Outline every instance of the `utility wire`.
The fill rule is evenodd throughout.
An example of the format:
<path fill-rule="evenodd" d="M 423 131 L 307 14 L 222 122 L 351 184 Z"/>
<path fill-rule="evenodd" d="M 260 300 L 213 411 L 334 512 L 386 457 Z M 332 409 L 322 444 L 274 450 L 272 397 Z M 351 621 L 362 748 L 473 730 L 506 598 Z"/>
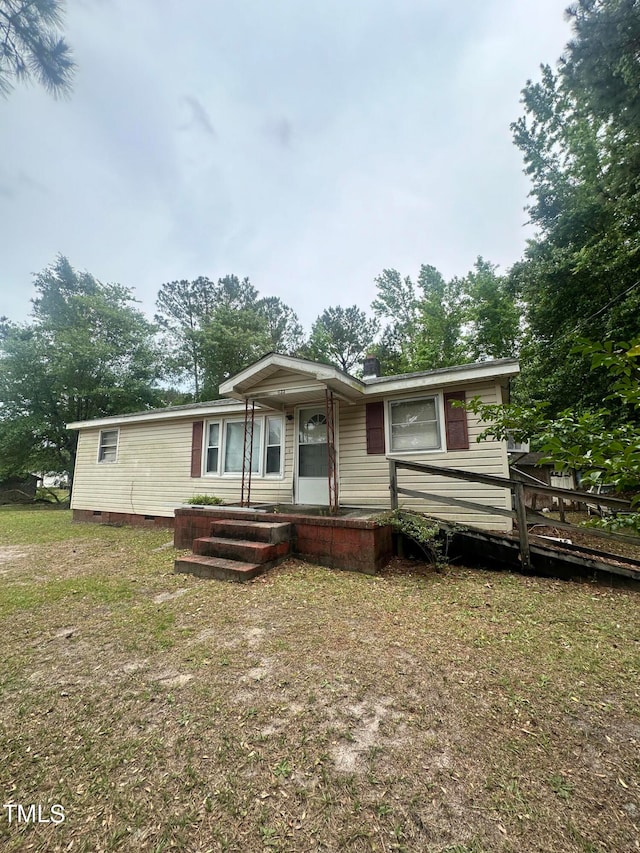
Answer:
<path fill-rule="evenodd" d="M 624 291 L 614 297 L 602 307 L 588 317 L 578 320 L 575 326 L 556 339 L 555 343 L 559 343 L 579 330 L 580 326 L 587 323 L 601 314 L 614 303 L 625 296 L 640 285 L 640 280 L 638 280 Z"/>

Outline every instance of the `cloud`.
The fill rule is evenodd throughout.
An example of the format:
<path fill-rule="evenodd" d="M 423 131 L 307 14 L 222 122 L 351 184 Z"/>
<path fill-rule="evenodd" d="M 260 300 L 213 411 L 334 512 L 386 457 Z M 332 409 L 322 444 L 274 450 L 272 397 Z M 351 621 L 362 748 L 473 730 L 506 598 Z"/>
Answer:
<path fill-rule="evenodd" d="M 266 4 L 261 0 L 185 4 L 176 0 L 67 4 L 66 30 L 79 69 L 70 101 L 55 101 L 36 88 L 19 87 L 0 107 L 0 213 L 3 223 L 3 277 L 0 289 L 0 312 L 20 321 L 28 314 L 31 274 L 52 262 L 59 251 L 100 279 L 132 286 L 149 314 L 162 282 L 201 275 L 247 274 L 261 293 L 281 296 L 309 323 L 328 305 L 357 303 L 366 308 L 374 294 L 374 277 L 386 266 L 414 276 L 421 263 L 432 263 L 446 275 L 465 274 L 479 253 L 504 267 L 518 260 L 523 248 L 527 185 L 519 152 L 512 144 L 508 123 L 519 116 L 519 92 L 543 61 L 554 63 L 570 33 L 562 13 L 567 0 L 496 0 L 452 5 L 448 0 L 416 0 Z"/>
<path fill-rule="evenodd" d="M 211 122 L 208 114 L 199 99 L 194 96 L 184 96 L 183 100 L 189 109 L 191 116 L 191 120 L 184 125 L 179 129 L 187 129 L 194 127 L 204 132 L 209 135 L 215 140 L 217 139 L 217 134 Z"/>
<path fill-rule="evenodd" d="M 265 125 L 265 130 L 267 137 L 271 139 L 279 146 L 286 149 L 291 147 L 293 135 L 293 127 L 291 122 L 285 116 L 268 120 Z"/>

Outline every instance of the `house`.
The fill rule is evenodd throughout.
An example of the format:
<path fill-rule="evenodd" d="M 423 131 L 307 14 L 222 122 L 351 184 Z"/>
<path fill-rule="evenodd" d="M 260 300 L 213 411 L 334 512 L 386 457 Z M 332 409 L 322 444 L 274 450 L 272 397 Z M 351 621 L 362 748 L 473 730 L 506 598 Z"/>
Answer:
<path fill-rule="evenodd" d="M 71 507 L 77 520 L 143 522 L 171 525 L 175 510 L 196 494 L 216 495 L 226 503 L 256 507 L 263 505 L 354 507 L 374 510 L 390 507 L 388 457 L 506 477 L 509 473 L 506 442 L 491 440 L 476 441 L 482 427 L 472 415 L 451 402 L 479 395 L 485 403 L 503 402 L 507 399 L 509 381 L 519 370 L 515 359 L 502 359 L 403 375 L 381 376 L 377 359 L 368 356 L 361 380 L 328 365 L 271 352 L 220 385 L 220 400 L 68 424 L 68 428 L 80 431 Z M 511 509 L 509 489 L 434 476 L 404 470 L 402 487 Z M 402 503 L 443 518 L 497 530 L 510 530 L 510 517 L 409 497 Z"/>
<path fill-rule="evenodd" d="M 562 489 L 573 490 L 577 489 L 576 474 L 571 470 L 556 472 L 553 462 L 547 461 L 544 452 L 527 452 L 525 453 L 510 453 L 510 466 L 511 476 L 521 480 L 530 485 L 538 484 Z M 526 494 L 526 506 L 535 510 L 544 508 L 553 509 L 558 507 L 558 496 L 547 495 L 528 490 Z M 565 499 L 565 508 L 577 508 L 574 501 Z"/>

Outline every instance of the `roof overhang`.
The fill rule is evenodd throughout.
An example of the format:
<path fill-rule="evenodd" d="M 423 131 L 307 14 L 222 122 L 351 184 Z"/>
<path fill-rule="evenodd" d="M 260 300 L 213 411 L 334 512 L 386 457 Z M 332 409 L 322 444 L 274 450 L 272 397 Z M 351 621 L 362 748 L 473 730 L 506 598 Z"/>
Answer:
<path fill-rule="evenodd" d="M 489 381 L 504 384 L 520 371 L 517 359 L 502 359 L 397 376 L 369 378 L 363 382 L 331 366 L 294 357 L 271 353 L 221 384 L 220 391 L 226 399 L 82 421 L 67 424 L 68 429 L 92 429 L 162 421 L 188 420 L 243 413 L 245 400 L 253 400 L 259 408 L 281 410 L 294 406 L 324 402 L 326 390 L 331 391 L 337 399 L 352 405 L 364 398 L 379 397 L 398 392 L 412 392 Z M 283 380 L 283 388 L 260 389 L 260 383 L 274 376 L 280 369 L 297 374 L 301 381 L 289 386 Z"/>
<path fill-rule="evenodd" d="M 399 391 L 411 391 L 454 386 L 485 381 L 494 381 L 500 383 L 505 383 L 519 373 L 519 360 L 508 358 L 438 369 L 426 372 L 406 374 L 389 377 L 378 377 L 366 380 L 366 388 L 365 395 L 370 396 L 378 396 Z"/>
<path fill-rule="evenodd" d="M 332 366 L 294 357 L 274 353 L 270 353 L 244 370 L 219 385 L 219 394 L 244 401 L 248 399 L 275 409 L 279 409 L 323 400 L 326 390 L 333 392 L 334 396 L 350 405 L 361 399 L 367 388 L 364 383 Z M 295 374 L 301 381 L 293 384 L 283 379 L 282 387 L 274 387 L 271 381 L 266 389 L 260 386 L 281 371 Z"/>
<path fill-rule="evenodd" d="M 66 429 L 83 429 L 92 428 L 115 427 L 127 424 L 133 424 L 184 419 L 193 420 L 194 416 L 205 418 L 218 415 L 235 414 L 245 410 L 236 400 L 214 401 L 208 405 L 183 406 L 174 408 L 157 409 L 133 414 L 106 417 L 84 421 L 71 422 L 66 425 Z"/>

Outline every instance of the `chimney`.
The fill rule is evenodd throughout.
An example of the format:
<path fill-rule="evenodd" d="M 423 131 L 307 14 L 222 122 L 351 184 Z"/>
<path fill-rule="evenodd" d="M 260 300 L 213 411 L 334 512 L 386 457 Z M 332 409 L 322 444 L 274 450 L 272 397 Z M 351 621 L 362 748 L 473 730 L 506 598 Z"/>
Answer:
<path fill-rule="evenodd" d="M 365 359 L 363 365 L 363 378 L 372 378 L 380 376 L 380 363 L 378 358 L 372 354 L 368 354 Z"/>

